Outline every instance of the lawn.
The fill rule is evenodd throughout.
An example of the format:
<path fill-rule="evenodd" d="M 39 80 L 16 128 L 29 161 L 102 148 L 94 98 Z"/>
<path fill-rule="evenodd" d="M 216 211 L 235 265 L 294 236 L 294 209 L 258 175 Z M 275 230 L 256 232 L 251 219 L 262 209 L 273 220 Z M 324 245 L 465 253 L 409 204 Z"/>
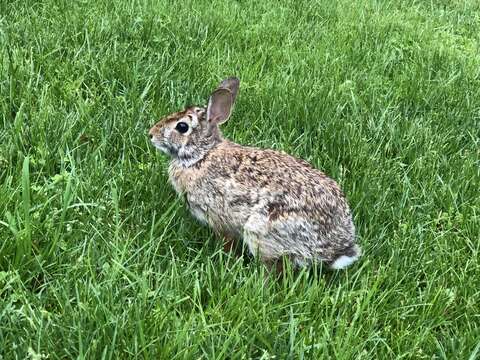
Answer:
<path fill-rule="evenodd" d="M 84 359 L 148 358 L 165 359 L 322 359 L 479 359 L 480 350 L 480 3 L 473 0 L 404 1 L 396 0 L 278 1 L 274 0 L 178 1 L 144 0 L 128 1 L 2 0 L 0 10 L 0 359 Z M 341 183 L 352 208 L 364 257 L 345 271 L 288 271 L 280 281 L 264 283 L 264 268 L 257 262 L 224 254 L 220 240 L 194 220 L 167 181 L 168 159 L 151 147 L 146 131 L 162 116 L 191 104 L 203 105 L 219 80 L 234 74 L 242 80 L 233 117 L 223 128 L 225 136 L 239 143 L 282 150 L 309 161 Z"/>

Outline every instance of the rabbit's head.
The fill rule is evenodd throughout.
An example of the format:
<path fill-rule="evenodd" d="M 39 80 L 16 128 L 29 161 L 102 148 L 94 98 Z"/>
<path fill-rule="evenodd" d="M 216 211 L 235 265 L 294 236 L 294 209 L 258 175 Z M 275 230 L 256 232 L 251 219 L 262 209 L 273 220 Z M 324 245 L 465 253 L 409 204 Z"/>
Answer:
<path fill-rule="evenodd" d="M 222 140 L 218 125 L 222 123 L 226 122 L 230 116 L 239 87 L 239 79 L 232 77 L 221 82 L 218 87 L 210 96 L 207 107 L 189 107 L 182 111 L 171 114 L 161 120 L 148 131 L 153 145 L 173 158 L 179 161 L 183 166 L 190 166 L 202 159 L 209 150 Z"/>

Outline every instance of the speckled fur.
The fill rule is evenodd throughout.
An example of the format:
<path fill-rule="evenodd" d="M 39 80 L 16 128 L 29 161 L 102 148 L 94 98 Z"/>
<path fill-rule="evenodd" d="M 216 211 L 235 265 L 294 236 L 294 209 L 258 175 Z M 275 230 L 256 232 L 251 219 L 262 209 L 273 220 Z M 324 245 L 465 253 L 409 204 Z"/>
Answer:
<path fill-rule="evenodd" d="M 342 256 L 356 260 L 360 255 L 360 249 L 355 243 L 355 231 L 349 207 L 341 190 L 334 181 L 305 161 L 278 151 L 241 146 L 223 138 L 217 124 L 207 119 L 207 108 L 192 107 L 163 119 L 151 128 L 150 133 L 154 145 L 171 156 L 169 178 L 178 194 L 185 196 L 193 216 L 212 227 L 216 232 L 243 241 L 253 255 L 258 256 L 267 263 L 286 255 L 296 266 L 304 266 L 316 261 L 321 261 L 335 268 L 335 261 Z M 191 129 L 185 134 L 180 134 L 174 128 L 179 121 L 187 122 Z M 219 87 L 225 86 L 226 79 Z"/>

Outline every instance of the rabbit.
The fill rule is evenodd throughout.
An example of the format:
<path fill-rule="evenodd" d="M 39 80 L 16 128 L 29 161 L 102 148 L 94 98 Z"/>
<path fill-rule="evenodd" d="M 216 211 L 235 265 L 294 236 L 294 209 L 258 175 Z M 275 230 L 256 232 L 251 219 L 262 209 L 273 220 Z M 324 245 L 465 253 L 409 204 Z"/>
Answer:
<path fill-rule="evenodd" d="M 271 269 L 277 267 L 282 256 L 288 258 L 296 269 L 321 262 L 331 269 L 342 269 L 356 261 L 361 256 L 361 249 L 356 243 L 355 230 L 350 209 L 344 195 L 335 181 L 313 167 L 307 162 L 279 151 L 242 146 L 223 138 L 219 126 L 229 119 L 239 88 L 240 80 L 234 76 L 222 81 L 210 97 L 206 107 L 192 106 L 163 118 L 148 131 L 153 146 L 171 157 L 168 173 L 170 181 L 176 192 L 185 198 L 192 215 L 202 223 L 209 225 L 214 231 L 226 239 L 225 247 L 230 248 L 233 241 L 243 241 L 252 255 L 258 258 Z"/>

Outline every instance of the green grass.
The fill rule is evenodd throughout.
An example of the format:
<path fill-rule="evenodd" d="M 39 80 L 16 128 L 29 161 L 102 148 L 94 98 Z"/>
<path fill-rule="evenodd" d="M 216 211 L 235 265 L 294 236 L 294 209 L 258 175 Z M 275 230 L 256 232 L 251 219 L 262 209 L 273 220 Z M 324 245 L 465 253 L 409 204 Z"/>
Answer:
<path fill-rule="evenodd" d="M 0 3 L 0 358 L 160 358 L 165 359 L 224 358 L 449 359 L 478 359 L 480 355 L 480 6 L 475 0 L 407 1 L 280 1 L 272 0 L 156 1 L 112 1 L 19 0 Z M 261 265 L 228 257 L 209 229 L 197 225 L 167 182 L 167 159 L 153 149 L 145 133 L 163 115 L 180 109 L 187 103 L 203 104 L 219 80 L 231 74 L 243 80 L 233 117 L 223 129 L 226 136 L 243 144 L 281 149 L 310 161 L 342 184 L 353 209 L 364 258 L 345 272 L 288 273 L 282 281 L 264 286 Z"/>

